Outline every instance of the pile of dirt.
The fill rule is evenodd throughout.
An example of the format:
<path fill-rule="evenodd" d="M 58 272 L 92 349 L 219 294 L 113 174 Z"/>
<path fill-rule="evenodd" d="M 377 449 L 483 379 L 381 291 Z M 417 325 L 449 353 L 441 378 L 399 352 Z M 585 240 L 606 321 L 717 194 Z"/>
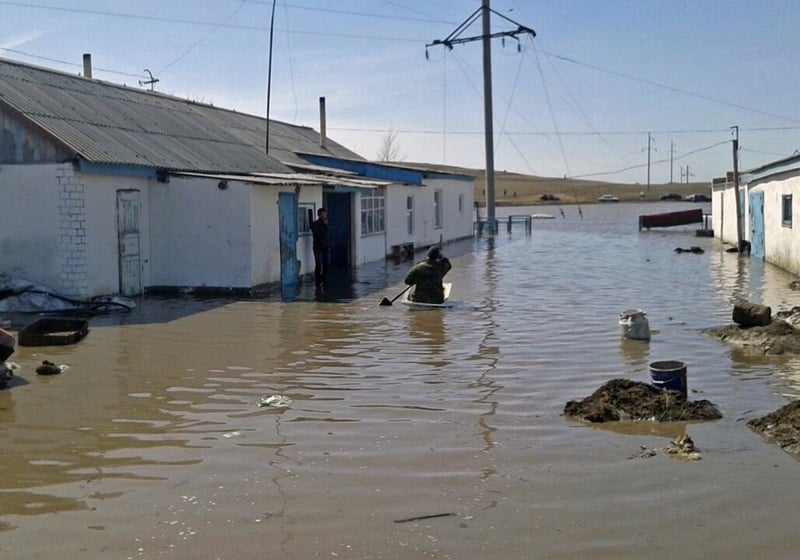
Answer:
<path fill-rule="evenodd" d="M 750 352 L 764 354 L 800 353 L 800 330 L 796 329 L 788 321 L 777 319 L 765 326 L 759 326 L 744 328 L 734 324 L 729 326 L 707 329 L 703 331 L 710 336 L 724 342 Z"/>
<path fill-rule="evenodd" d="M 775 443 L 788 452 L 800 456 L 800 400 L 797 400 L 761 418 L 749 420 L 747 426 L 759 433 L 767 440 Z"/>
<path fill-rule="evenodd" d="M 564 415 L 595 423 L 625 420 L 643 420 L 659 422 L 711 420 L 722 418 L 721 414 L 714 404 L 707 400 L 687 401 L 679 391 L 662 390 L 650 384 L 624 379 L 613 379 L 602 386 L 591 395 L 580 401 L 569 401 L 565 406 Z"/>

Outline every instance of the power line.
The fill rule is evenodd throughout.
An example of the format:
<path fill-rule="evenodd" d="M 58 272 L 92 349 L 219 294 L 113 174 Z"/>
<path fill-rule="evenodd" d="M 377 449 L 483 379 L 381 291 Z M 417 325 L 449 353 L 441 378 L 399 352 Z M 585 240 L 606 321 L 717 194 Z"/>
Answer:
<path fill-rule="evenodd" d="M 35 59 L 43 60 L 60 64 L 82 68 L 82 64 L 48 57 L 40 56 L 9 48 L 0 47 L 0 50 L 13 53 Z M 94 70 L 117 75 L 140 78 L 144 75 L 140 74 L 129 73 L 96 67 Z"/>
<path fill-rule="evenodd" d="M 549 131 L 503 131 L 503 135 L 520 136 L 588 136 L 619 135 L 637 136 L 648 133 L 657 134 L 708 134 L 729 133 L 729 128 L 722 129 L 671 129 L 661 130 L 655 129 L 637 130 L 601 131 L 594 130 L 588 131 L 560 131 L 556 133 Z M 377 133 L 387 133 L 388 129 L 363 127 L 343 127 L 339 128 L 329 127 L 333 131 Z M 740 128 L 741 131 L 756 132 L 766 132 L 800 130 L 800 126 L 794 127 L 772 127 Z M 415 129 L 395 129 L 398 133 L 411 134 L 441 134 L 441 130 Z M 451 130 L 447 134 L 462 135 L 482 135 L 483 131 Z"/>
<path fill-rule="evenodd" d="M 715 98 L 708 95 L 698 93 L 653 81 L 640 78 L 623 73 L 607 69 L 591 64 L 582 62 L 569 57 L 548 53 L 544 53 L 550 56 L 580 66 L 592 69 L 601 72 L 664 89 L 675 92 L 735 108 L 744 110 L 787 121 L 796 122 L 800 123 L 800 119 L 780 115 Z"/>
<path fill-rule="evenodd" d="M 574 179 L 616 174 L 631 170 L 644 168 L 653 164 L 668 163 L 671 159 L 661 159 L 649 163 L 630 166 L 623 168 L 601 172 L 577 175 L 569 177 Z M 682 159 L 700 152 L 709 150 L 719 146 L 729 144 L 729 141 L 723 141 L 688 152 L 673 159 Z"/>
<path fill-rule="evenodd" d="M 452 24 L 452 22 L 429 16 L 415 10 L 410 10 L 425 17 L 406 17 L 395 15 L 380 14 L 373 12 L 363 12 L 347 10 L 306 6 L 289 2 L 282 2 L 284 7 L 299 10 L 327 13 L 332 13 L 350 16 L 355 16 L 369 18 L 386 19 L 404 21 L 413 21 L 425 23 L 441 23 Z M 271 3 L 266 0 L 244 0 L 249 4 L 255 4 L 270 5 Z M 399 8 L 408 8 L 400 4 L 397 4 L 384 0 L 384 2 Z"/>
<path fill-rule="evenodd" d="M 266 31 L 268 27 L 255 25 L 226 23 L 222 25 L 217 22 L 213 22 L 190 19 L 147 15 L 128 12 L 120 12 L 71 7 L 53 6 L 8 0 L 0 0 L 0 5 L 42 10 L 120 18 L 183 24 L 211 27 L 220 27 L 236 29 L 259 31 Z M 300 7 L 302 6 L 291 6 L 296 9 L 335 13 L 352 16 L 392 19 L 404 21 L 427 21 L 431 23 L 443 23 L 439 21 L 433 21 L 372 13 L 359 12 L 321 8 Z M 405 38 L 391 38 L 391 40 L 421 43 L 424 39 L 412 39 Z M 315 31 L 311 32 L 296 32 L 317 35 L 331 35 L 336 36 L 341 34 Z M 350 35 L 345 36 L 357 38 L 380 39 L 381 37 Z M 245 0 L 245 4 L 268 4 L 268 2 L 256 2 L 252 0 Z"/>
<path fill-rule="evenodd" d="M 560 150 L 567 175 L 570 175 L 570 170 L 562 138 L 559 132 L 558 124 L 552 104 L 550 96 L 549 89 L 546 84 L 540 61 L 537 54 L 536 63 L 537 61 L 537 68 L 541 79 L 544 93 L 556 137 L 558 141 L 558 145 Z"/>
<path fill-rule="evenodd" d="M 172 66 L 187 56 L 191 51 L 234 17 L 242 8 L 245 4 L 247 0 L 241 0 L 239 6 L 231 13 L 226 17 L 224 21 L 215 26 L 188 47 L 175 59 L 162 68 L 158 73 L 160 75 Z"/>

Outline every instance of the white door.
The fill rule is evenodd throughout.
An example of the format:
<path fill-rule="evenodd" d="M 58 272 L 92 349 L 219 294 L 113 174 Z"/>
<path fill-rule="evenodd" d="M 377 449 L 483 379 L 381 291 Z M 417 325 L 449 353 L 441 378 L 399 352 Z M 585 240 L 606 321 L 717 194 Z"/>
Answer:
<path fill-rule="evenodd" d="M 142 291 L 141 282 L 140 236 L 139 231 L 141 204 L 139 190 L 118 190 L 117 195 L 117 219 L 118 229 L 120 294 L 127 296 L 139 295 Z"/>

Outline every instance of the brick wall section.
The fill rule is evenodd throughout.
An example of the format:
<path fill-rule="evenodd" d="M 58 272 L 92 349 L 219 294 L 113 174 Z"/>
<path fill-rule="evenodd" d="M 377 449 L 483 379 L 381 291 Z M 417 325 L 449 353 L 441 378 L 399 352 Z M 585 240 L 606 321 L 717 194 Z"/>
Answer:
<path fill-rule="evenodd" d="M 72 165 L 67 165 L 57 168 L 58 193 L 59 227 L 60 293 L 68 297 L 79 299 L 85 298 L 88 293 L 88 279 L 86 259 L 86 211 L 84 197 L 84 185 L 75 174 Z"/>

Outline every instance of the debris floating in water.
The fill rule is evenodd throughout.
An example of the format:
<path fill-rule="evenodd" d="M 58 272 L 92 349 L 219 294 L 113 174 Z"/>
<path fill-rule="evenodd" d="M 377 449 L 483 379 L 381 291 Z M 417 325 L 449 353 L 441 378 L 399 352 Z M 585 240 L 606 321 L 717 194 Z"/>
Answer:
<path fill-rule="evenodd" d="M 454 516 L 457 514 L 453 512 L 447 512 L 449 513 L 444 513 L 425 515 L 407 518 L 402 519 L 394 520 L 395 523 L 403 523 L 419 521 L 432 519 L 444 517 Z"/>
<path fill-rule="evenodd" d="M 44 360 L 41 365 L 36 368 L 36 373 L 40 375 L 54 375 L 59 374 L 69 368 L 65 365 L 57 365 L 47 360 Z"/>
<path fill-rule="evenodd" d="M 272 407 L 281 408 L 288 407 L 292 402 L 291 398 L 287 396 L 283 395 L 271 395 L 271 396 L 262 398 L 258 404 L 261 407 L 271 406 Z"/>

